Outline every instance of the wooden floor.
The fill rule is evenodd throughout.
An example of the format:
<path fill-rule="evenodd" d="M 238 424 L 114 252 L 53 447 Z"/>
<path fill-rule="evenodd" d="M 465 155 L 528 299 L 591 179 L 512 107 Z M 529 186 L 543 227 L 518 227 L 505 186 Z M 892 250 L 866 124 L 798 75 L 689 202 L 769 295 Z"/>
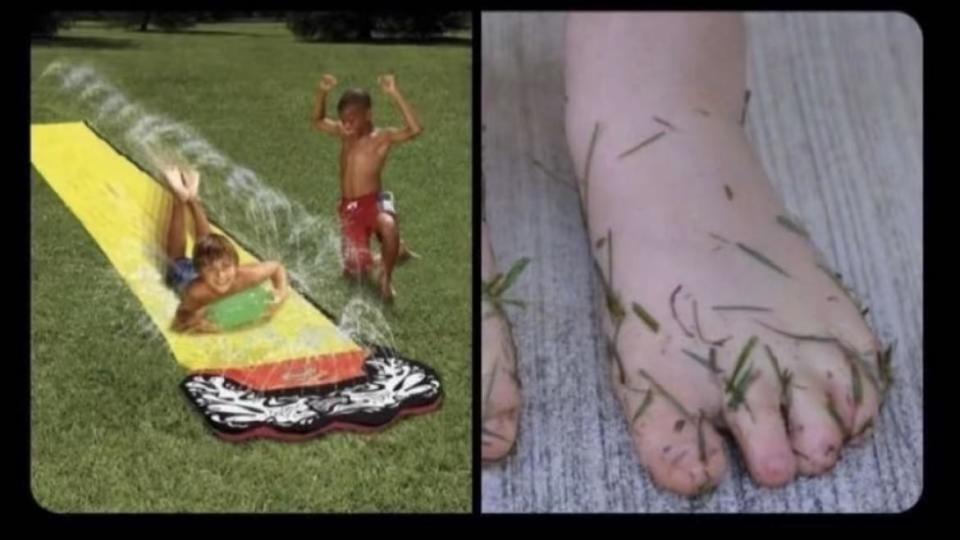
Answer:
<path fill-rule="evenodd" d="M 517 451 L 502 464 L 483 468 L 483 512 L 896 512 L 912 507 L 922 491 L 922 90 L 922 40 L 919 28 L 906 15 L 878 13 L 748 13 L 750 106 L 747 131 L 789 209 L 801 217 L 829 260 L 870 307 L 870 321 L 885 340 L 895 340 L 895 383 L 873 436 L 863 448 L 848 450 L 833 473 L 776 490 L 757 489 L 734 457 L 730 479 L 709 499 L 693 503 L 655 488 L 633 453 L 625 422 L 613 397 L 604 347 L 599 340 L 599 283 L 593 275 L 575 192 L 557 185 L 532 164 L 534 159 L 569 179 L 574 173 L 565 145 L 563 103 L 563 43 L 565 16 L 559 13 L 485 13 L 482 18 L 483 154 L 486 206 L 494 250 L 502 266 L 524 255 L 534 259 L 511 292 L 529 302 L 526 311 L 512 310 L 525 398 Z"/>

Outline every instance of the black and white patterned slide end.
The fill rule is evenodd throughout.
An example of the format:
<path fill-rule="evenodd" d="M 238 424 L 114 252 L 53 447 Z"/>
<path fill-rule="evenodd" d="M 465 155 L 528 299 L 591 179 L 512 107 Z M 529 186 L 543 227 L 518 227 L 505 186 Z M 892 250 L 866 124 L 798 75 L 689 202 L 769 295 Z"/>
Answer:
<path fill-rule="evenodd" d="M 275 392 L 264 392 L 251 389 L 226 377 L 208 373 L 191 374 L 180 385 L 188 399 L 220 438 L 236 442 L 256 438 L 288 440 L 302 440 L 334 431 L 350 431 L 367 432 L 381 430 L 403 416 L 428 413 L 438 409 L 443 400 L 440 379 L 434 370 L 418 362 L 400 357 L 394 350 L 375 346 L 364 364 L 365 377 L 325 387 L 287 389 Z"/>

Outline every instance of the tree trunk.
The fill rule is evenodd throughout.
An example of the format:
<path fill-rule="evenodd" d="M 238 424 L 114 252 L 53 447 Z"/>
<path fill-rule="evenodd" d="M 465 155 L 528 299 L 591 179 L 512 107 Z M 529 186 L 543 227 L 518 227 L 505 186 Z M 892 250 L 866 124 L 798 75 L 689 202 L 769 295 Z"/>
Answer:
<path fill-rule="evenodd" d="M 147 10 L 144 14 L 140 27 L 139 31 L 143 32 L 147 31 L 151 16 L 151 12 Z"/>
<path fill-rule="evenodd" d="M 360 41 L 367 42 L 372 41 L 373 22 L 371 16 L 361 13 L 358 20 L 357 29 L 358 34 L 356 38 Z"/>

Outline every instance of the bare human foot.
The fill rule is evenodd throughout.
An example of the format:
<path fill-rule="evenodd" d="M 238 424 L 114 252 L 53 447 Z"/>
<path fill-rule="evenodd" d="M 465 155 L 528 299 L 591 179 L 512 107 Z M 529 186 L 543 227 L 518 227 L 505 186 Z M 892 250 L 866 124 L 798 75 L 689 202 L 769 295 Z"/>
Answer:
<path fill-rule="evenodd" d="M 200 173 L 192 167 L 181 172 L 182 177 L 184 181 L 184 186 L 190 201 L 199 201 L 199 195 Z"/>
<path fill-rule="evenodd" d="M 508 319 L 496 291 L 485 291 L 482 303 L 482 364 L 481 368 L 482 390 L 482 458 L 484 462 L 496 461 L 506 456 L 514 446 L 517 434 L 520 405 L 520 382 L 517 376 L 516 351 Z M 498 273 L 489 240 L 486 222 L 482 226 L 481 240 L 482 278 L 485 288 L 502 281 L 503 275 Z"/>
<path fill-rule="evenodd" d="M 379 280 L 380 293 L 384 301 L 391 302 L 396 298 L 396 291 L 386 273 L 381 271 L 380 273 Z"/>
<path fill-rule="evenodd" d="M 410 260 L 420 259 L 422 257 L 419 254 L 411 250 L 405 242 L 401 240 L 399 245 L 398 262 L 406 262 Z"/>
<path fill-rule="evenodd" d="M 745 98 L 745 47 L 743 23 L 737 14 L 571 14 L 567 29 L 567 137 L 579 178 L 580 196 L 597 268 L 605 289 L 605 325 L 616 394 L 627 417 L 639 458 L 658 484 L 677 493 L 693 495 L 714 488 L 727 473 L 726 452 L 717 428 L 730 430 L 754 480 L 764 486 L 782 486 L 798 475 L 822 474 L 835 466 L 845 443 L 860 441 L 873 423 L 889 381 L 890 349 L 883 349 L 863 319 L 857 304 L 822 262 L 804 229 L 787 215 L 742 130 Z"/>
<path fill-rule="evenodd" d="M 174 166 L 167 166 L 163 168 L 163 172 L 168 184 L 176 197 L 183 202 L 190 201 L 191 193 L 189 189 L 186 185 L 180 169 Z"/>
<path fill-rule="evenodd" d="M 378 253 L 373 253 L 373 263 L 366 275 L 367 278 L 376 283 L 382 298 L 387 302 L 392 302 L 396 296 L 396 288 L 392 285 L 392 281 L 387 279 L 384 269 L 382 256 Z"/>

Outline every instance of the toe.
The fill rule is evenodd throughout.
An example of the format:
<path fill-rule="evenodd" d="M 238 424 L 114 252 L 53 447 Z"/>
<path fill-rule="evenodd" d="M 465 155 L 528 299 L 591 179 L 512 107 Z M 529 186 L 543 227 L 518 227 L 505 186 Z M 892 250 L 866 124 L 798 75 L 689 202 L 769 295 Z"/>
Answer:
<path fill-rule="evenodd" d="M 768 487 L 779 487 L 791 481 L 797 472 L 797 462 L 788 436 L 784 417 L 781 411 L 779 398 L 780 394 L 775 382 L 766 380 L 766 375 L 754 385 L 746 402 L 735 410 L 725 408 L 726 421 L 739 446 L 750 473 L 758 484 Z"/>
<path fill-rule="evenodd" d="M 881 400 L 878 377 L 881 372 L 876 360 L 876 351 L 882 350 L 882 345 L 851 301 L 846 305 L 841 305 L 828 317 L 835 334 L 841 337 L 841 345 L 840 350 L 844 364 L 841 376 L 830 381 L 830 393 L 841 410 L 843 419 L 850 425 L 850 442 L 859 443 L 872 425 L 873 418 L 878 414 Z"/>
<path fill-rule="evenodd" d="M 819 368 L 827 395 L 827 411 L 833 421 L 840 429 L 844 442 L 858 444 L 872 425 L 872 420 L 878 412 L 880 401 L 876 378 L 871 370 L 876 368 L 863 361 L 864 356 L 859 356 L 854 348 L 847 345 L 834 351 L 824 351 L 818 359 L 823 367 Z"/>
<path fill-rule="evenodd" d="M 862 442 L 862 437 L 869 433 L 879 412 L 880 403 L 879 394 L 873 388 L 867 390 L 862 404 L 858 407 L 854 421 L 853 426 L 851 442 L 856 443 Z"/>
<path fill-rule="evenodd" d="M 519 415 L 521 405 L 520 390 L 520 382 L 516 372 L 516 354 L 510 326 L 501 314 L 492 313 L 483 319 L 482 332 L 482 358 L 484 394 L 481 410 L 483 419 L 482 426 L 482 457 L 484 461 L 500 460 L 512 449 L 517 436 Z"/>
<path fill-rule="evenodd" d="M 487 461 L 495 461 L 503 458 L 511 451 L 515 444 L 518 427 L 519 406 L 500 408 L 499 404 L 493 405 L 494 412 L 483 422 L 482 433 L 482 460 Z"/>
<path fill-rule="evenodd" d="M 505 370 L 496 369 L 490 374 L 487 399 L 484 404 L 482 428 L 482 457 L 484 461 L 491 461 L 500 459 L 507 455 L 513 447 L 516 440 L 518 428 L 520 407 L 521 403 L 518 382 L 515 376 Z"/>
<path fill-rule="evenodd" d="M 820 379 L 827 398 L 827 413 L 840 430 L 844 441 L 851 437 L 858 408 L 863 402 L 867 382 L 861 368 L 852 360 L 845 358 L 841 351 L 831 349 L 819 352 L 817 358 L 817 367 L 813 368 Z"/>
<path fill-rule="evenodd" d="M 848 444 L 856 446 L 862 444 L 872 431 L 874 423 L 879 411 L 881 401 L 879 392 L 872 384 L 865 384 L 863 397 L 862 401 L 856 409 L 852 426 L 852 433 Z"/>
<path fill-rule="evenodd" d="M 814 378 L 799 376 L 797 384 L 792 390 L 790 404 L 788 410 L 789 436 L 797 462 L 797 470 L 803 475 L 817 475 L 829 471 L 835 464 L 838 459 L 843 442 L 844 434 L 833 415 L 829 411 L 830 397 Z"/>
<path fill-rule="evenodd" d="M 656 483 L 664 488 L 683 495 L 693 496 L 710 490 L 717 486 L 726 473 L 727 463 L 722 440 L 710 421 L 702 415 L 691 418 L 681 413 L 666 399 L 652 391 L 633 391 L 627 390 L 623 398 L 632 427 L 633 442 L 642 462 Z"/>

